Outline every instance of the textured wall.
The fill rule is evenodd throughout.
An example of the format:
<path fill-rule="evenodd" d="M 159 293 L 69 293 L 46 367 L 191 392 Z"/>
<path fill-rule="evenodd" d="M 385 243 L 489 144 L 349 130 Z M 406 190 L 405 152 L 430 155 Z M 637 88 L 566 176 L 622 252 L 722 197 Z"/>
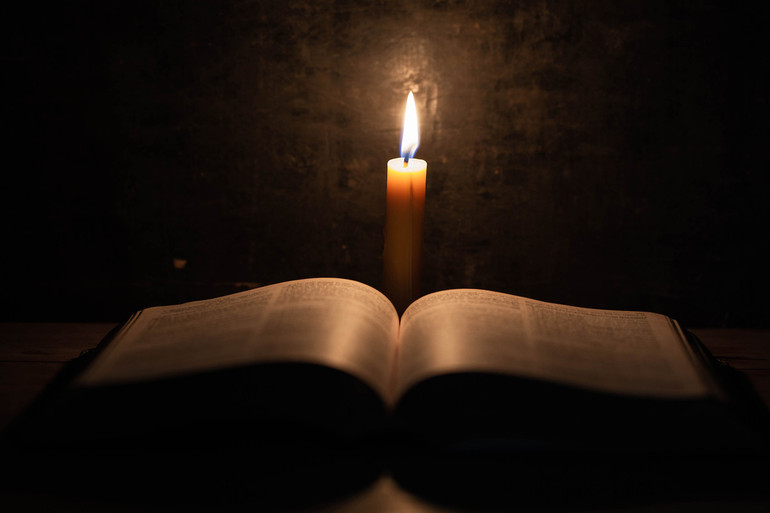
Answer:
<path fill-rule="evenodd" d="M 6 18 L 4 119 L 8 120 L 4 200 L 6 296 L 15 298 L 6 318 L 47 317 L 116 319 L 150 304 L 200 298 L 260 284 L 312 276 L 342 276 L 379 286 L 387 159 L 397 156 L 404 103 L 409 89 L 415 92 L 423 142 L 416 156 L 429 161 L 424 291 L 474 286 L 584 306 L 654 310 L 674 315 L 690 325 L 766 325 L 768 272 L 761 244 L 769 217 L 764 149 L 767 139 L 767 58 L 757 51 L 764 14 L 718 2 L 603 2 L 307 1 L 245 2 L 71 2 L 53 7 L 15 6 Z M 173 267 L 174 258 L 187 261 L 183 270 Z"/>

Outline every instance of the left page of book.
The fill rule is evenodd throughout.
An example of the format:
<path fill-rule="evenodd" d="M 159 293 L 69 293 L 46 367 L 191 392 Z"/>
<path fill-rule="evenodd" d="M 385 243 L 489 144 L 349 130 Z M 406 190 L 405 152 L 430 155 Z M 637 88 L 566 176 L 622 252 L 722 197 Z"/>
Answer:
<path fill-rule="evenodd" d="M 331 278 L 318 278 L 286 282 L 212 299 L 169 306 L 149 308 L 136 313 L 78 379 L 77 384 L 94 386 L 117 383 L 127 383 L 260 363 L 287 361 L 314 363 L 336 368 L 354 375 L 385 397 L 389 387 L 398 333 L 398 317 L 394 308 L 384 295 L 370 287 L 355 281 Z"/>

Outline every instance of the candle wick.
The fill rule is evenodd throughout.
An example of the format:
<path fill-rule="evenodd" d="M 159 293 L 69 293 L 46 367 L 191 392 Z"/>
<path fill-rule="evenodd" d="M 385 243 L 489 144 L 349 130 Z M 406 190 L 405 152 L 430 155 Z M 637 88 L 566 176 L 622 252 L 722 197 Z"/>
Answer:
<path fill-rule="evenodd" d="M 408 165 L 409 157 L 405 157 L 404 159 L 403 166 L 404 168 L 408 167 Z"/>

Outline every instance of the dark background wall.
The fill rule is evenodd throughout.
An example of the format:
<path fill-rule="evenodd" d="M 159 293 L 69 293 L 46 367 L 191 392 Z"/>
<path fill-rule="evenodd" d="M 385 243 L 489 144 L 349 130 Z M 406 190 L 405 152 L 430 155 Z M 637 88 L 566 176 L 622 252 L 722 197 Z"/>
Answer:
<path fill-rule="evenodd" d="M 152 1 L 29 3 L 4 6 L 2 61 L 3 81 L 2 264 L 4 319 L 119 320 L 145 306 L 209 297 L 269 283 L 312 276 L 344 276 L 379 287 L 387 160 L 397 156 L 404 104 L 409 89 L 415 92 L 423 142 L 416 156 L 428 160 L 424 292 L 456 287 L 478 287 L 582 306 L 660 311 L 693 326 L 768 326 L 767 205 L 767 56 L 759 50 L 768 13 L 728 2 L 376 1 L 242 1 L 216 2 Z"/>

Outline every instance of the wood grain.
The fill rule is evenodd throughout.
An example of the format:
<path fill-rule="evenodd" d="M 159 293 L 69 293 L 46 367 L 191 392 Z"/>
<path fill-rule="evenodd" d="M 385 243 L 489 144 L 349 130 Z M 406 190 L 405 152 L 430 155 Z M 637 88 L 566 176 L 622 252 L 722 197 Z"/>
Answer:
<path fill-rule="evenodd" d="M 111 323 L 0 323 L 0 430 L 4 428 L 15 416 L 19 415 L 53 378 L 65 363 L 77 357 L 83 350 L 94 347 L 115 325 Z"/>
<path fill-rule="evenodd" d="M 714 356 L 746 375 L 765 404 L 770 408 L 770 330 L 724 329 L 692 329 L 693 333 L 697 335 L 708 348 Z"/>

